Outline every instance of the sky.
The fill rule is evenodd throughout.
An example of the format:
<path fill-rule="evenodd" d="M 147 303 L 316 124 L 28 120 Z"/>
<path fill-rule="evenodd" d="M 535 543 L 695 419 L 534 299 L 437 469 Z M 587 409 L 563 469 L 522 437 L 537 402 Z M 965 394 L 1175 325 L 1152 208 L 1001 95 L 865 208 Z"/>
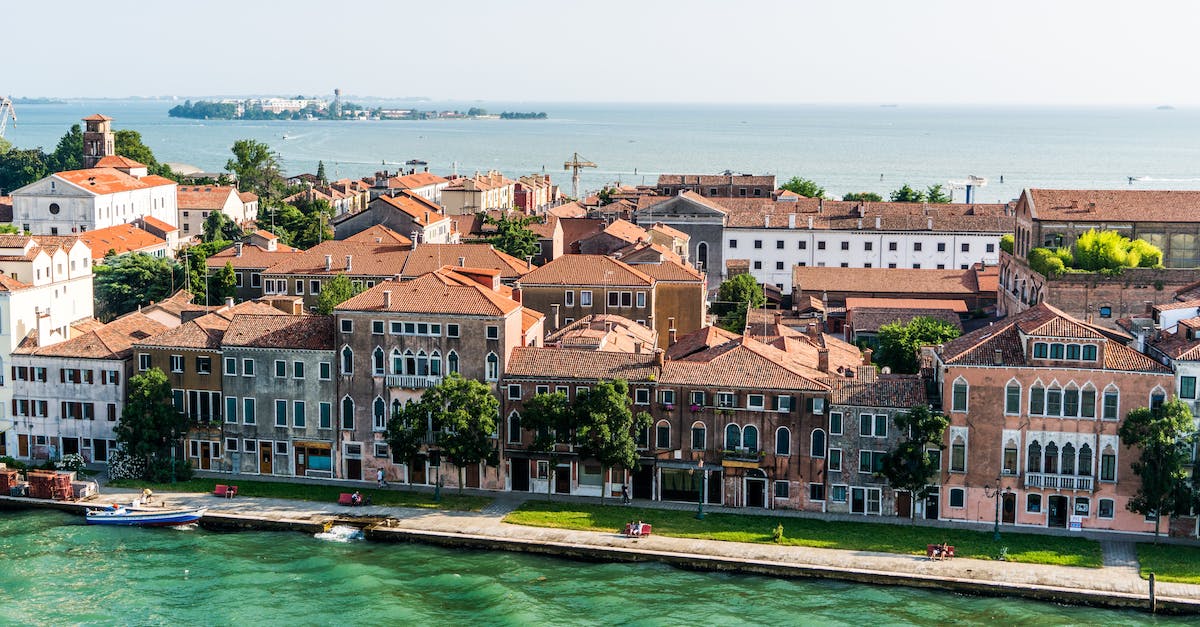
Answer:
<path fill-rule="evenodd" d="M 177 1 L 7 0 L 0 5 L 0 95 L 86 97 L 328 94 L 337 86 L 344 94 L 512 102 L 580 102 L 1120 105 L 1200 105 L 1200 81 L 1194 80 L 1200 40 L 1193 31 L 1200 18 L 1200 4 L 1181 1 L 963 0 L 735 0 L 508 0 L 439 2 L 399 0 Z"/>

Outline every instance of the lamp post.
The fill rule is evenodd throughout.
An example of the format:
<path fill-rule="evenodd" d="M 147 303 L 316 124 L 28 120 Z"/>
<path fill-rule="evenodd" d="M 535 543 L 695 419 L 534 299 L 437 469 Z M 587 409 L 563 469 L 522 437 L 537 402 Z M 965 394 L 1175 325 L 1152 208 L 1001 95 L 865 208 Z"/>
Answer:
<path fill-rule="evenodd" d="M 1011 494 L 1011 490 L 1006 487 L 1003 490 L 999 487 L 1000 479 L 998 476 L 996 489 L 992 489 L 989 485 L 984 485 L 985 495 L 989 498 L 995 499 L 995 512 L 993 536 L 993 541 L 998 541 L 1001 539 L 999 526 L 1000 522 L 1000 512 L 1001 496 Z"/>
<path fill-rule="evenodd" d="M 696 517 L 699 520 L 703 520 L 705 516 L 703 509 L 703 504 L 707 478 L 703 469 L 704 467 L 704 460 L 698 460 L 698 468 L 700 472 L 700 477 L 698 495 L 698 507 Z"/>

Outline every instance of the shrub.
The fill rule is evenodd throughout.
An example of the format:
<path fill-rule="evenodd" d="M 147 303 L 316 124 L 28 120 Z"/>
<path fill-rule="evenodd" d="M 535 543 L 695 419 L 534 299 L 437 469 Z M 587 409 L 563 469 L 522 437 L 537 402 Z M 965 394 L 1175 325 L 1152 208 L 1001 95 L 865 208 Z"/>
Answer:
<path fill-rule="evenodd" d="M 73 471 L 79 471 L 84 469 L 86 465 L 84 458 L 80 455 L 75 453 L 65 455 L 58 461 L 56 465 L 58 469 Z"/>
<path fill-rule="evenodd" d="M 1042 247 L 1038 247 L 1030 250 L 1028 257 L 1029 264 L 1033 270 L 1048 277 L 1055 277 L 1065 273 L 1065 265 L 1060 257 L 1056 256 L 1050 249 Z"/>
<path fill-rule="evenodd" d="M 1014 254 L 1014 245 L 1015 239 L 1013 234 L 1005 234 L 1000 241 L 1000 248 L 1004 251 L 1010 254 Z"/>
<path fill-rule="evenodd" d="M 772 535 L 773 541 L 778 544 L 782 544 L 784 540 L 784 531 L 782 523 L 780 523 L 774 528 Z"/>
<path fill-rule="evenodd" d="M 145 472 L 145 464 L 143 459 L 133 457 L 122 451 L 117 450 L 109 452 L 108 461 L 108 475 L 111 480 L 132 479 L 140 479 L 144 478 Z"/>
<path fill-rule="evenodd" d="M 1114 231 L 1098 231 L 1093 229 L 1082 234 L 1071 248 L 1059 248 L 1052 250 L 1042 247 L 1032 249 L 1027 257 L 1032 269 L 1048 277 L 1054 277 L 1070 271 L 1083 271 L 1098 272 L 1108 275 L 1118 275 L 1126 267 L 1161 267 L 1162 251 L 1145 240 L 1131 240 Z"/>
<path fill-rule="evenodd" d="M 0 463 L 3 463 L 8 469 L 24 470 L 28 467 L 26 464 L 10 456 L 0 457 Z"/>

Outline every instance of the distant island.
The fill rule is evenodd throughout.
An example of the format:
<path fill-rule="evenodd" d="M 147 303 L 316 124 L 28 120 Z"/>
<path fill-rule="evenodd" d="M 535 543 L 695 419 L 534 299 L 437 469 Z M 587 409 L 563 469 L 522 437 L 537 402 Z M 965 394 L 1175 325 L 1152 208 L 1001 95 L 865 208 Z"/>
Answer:
<path fill-rule="evenodd" d="M 370 109 L 355 103 L 299 97 L 294 98 L 230 99 L 215 101 L 187 101 L 170 109 L 167 114 L 171 117 L 194 119 L 249 120 L 418 120 L 439 119 L 499 119 L 514 120 L 547 119 L 546 112 L 506 112 L 491 114 L 485 109 L 471 107 L 465 112 L 455 110 L 429 111 L 378 107 Z"/>
<path fill-rule="evenodd" d="M 61 99 L 44 97 L 17 97 L 11 99 L 11 102 L 16 105 L 31 105 L 54 104 L 66 104 L 66 101 Z"/>

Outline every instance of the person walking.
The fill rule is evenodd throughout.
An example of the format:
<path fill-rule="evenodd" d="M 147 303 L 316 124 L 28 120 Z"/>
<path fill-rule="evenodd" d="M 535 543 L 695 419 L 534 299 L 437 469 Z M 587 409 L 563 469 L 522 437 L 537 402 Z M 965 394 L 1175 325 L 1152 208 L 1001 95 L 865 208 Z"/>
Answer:
<path fill-rule="evenodd" d="M 623 484 L 622 489 L 622 504 L 629 505 L 631 501 L 628 484 Z"/>
<path fill-rule="evenodd" d="M 387 483 L 384 477 L 384 470 L 380 467 L 377 471 L 377 486 L 381 488 L 387 487 Z"/>

